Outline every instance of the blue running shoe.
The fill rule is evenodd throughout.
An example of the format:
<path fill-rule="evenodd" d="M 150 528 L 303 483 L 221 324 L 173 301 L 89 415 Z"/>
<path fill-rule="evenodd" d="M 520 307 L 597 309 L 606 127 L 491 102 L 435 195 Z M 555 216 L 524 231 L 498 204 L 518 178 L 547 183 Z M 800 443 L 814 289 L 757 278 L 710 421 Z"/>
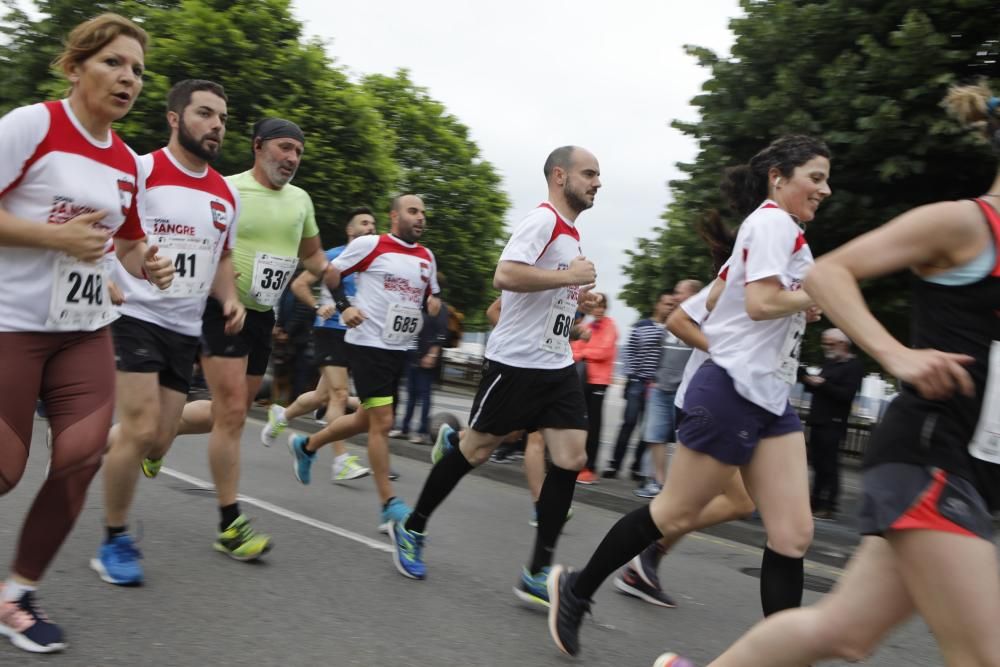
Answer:
<path fill-rule="evenodd" d="M 426 577 L 426 569 L 422 555 L 425 538 L 424 534 L 409 531 L 404 528 L 404 521 L 390 520 L 390 532 L 394 546 L 393 559 L 398 571 L 406 577 L 421 580 Z"/>
<path fill-rule="evenodd" d="M 432 464 L 437 464 L 453 447 L 449 439 L 450 435 L 456 431 L 447 423 L 443 423 L 440 427 L 433 447 L 431 451 L 431 460 Z"/>
<path fill-rule="evenodd" d="M 304 448 L 308 441 L 308 437 L 296 434 L 292 434 L 289 438 L 288 443 L 289 450 L 293 457 L 293 472 L 297 480 L 304 485 L 310 484 L 311 480 L 311 468 L 318 454 L 314 453 L 310 453 Z"/>
<path fill-rule="evenodd" d="M 142 557 L 141 552 L 137 549 L 131 536 L 126 533 L 116 536 L 100 546 L 97 557 L 90 560 L 91 568 L 95 570 L 103 581 L 120 586 L 136 586 L 142 583 L 144 575 L 140 561 Z"/>
<path fill-rule="evenodd" d="M 544 567 L 538 574 L 532 574 L 528 572 L 527 568 L 523 568 L 520 581 L 513 589 L 515 595 L 522 601 L 531 605 L 543 608 L 549 608 L 549 597 L 547 587 L 549 575 L 551 567 Z"/>
<path fill-rule="evenodd" d="M 394 497 L 390 501 L 387 507 L 384 508 L 381 513 L 381 521 L 378 530 L 384 534 L 390 534 L 391 530 L 390 525 L 393 520 L 399 523 L 403 523 L 409 515 L 411 510 L 405 502 L 398 497 Z"/>

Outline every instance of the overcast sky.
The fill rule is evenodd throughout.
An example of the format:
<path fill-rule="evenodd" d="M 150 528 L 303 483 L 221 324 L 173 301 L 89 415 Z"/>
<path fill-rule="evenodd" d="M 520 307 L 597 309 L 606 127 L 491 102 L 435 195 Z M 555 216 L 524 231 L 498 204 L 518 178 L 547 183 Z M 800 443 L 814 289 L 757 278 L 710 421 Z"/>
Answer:
<path fill-rule="evenodd" d="M 682 51 L 685 44 L 695 44 L 728 54 L 732 41 L 728 20 L 740 13 L 737 0 L 701 0 L 693 3 L 670 0 L 508 0 L 503 3 L 484 3 L 467 0 L 380 0 L 358 1 L 294 0 L 296 16 L 304 22 L 306 34 L 327 40 L 329 54 L 354 77 L 369 73 L 391 74 L 401 66 L 410 70 L 412 78 L 468 127 L 483 156 L 498 169 L 512 204 L 507 221 L 512 224 L 547 197 L 541 167 L 551 148 L 571 143 L 589 148 L 600 160 L 603 184 L 593 208 L 578 217 L 583 252 L 597 264 L 599 289 L 612 297 L 611 315 L 625 328 L 637 315 L 615 297 L 626 282 L 621 268 L 637 237 L 650 235 L 671 196 L 665 182 L 680 175 L 674 163 L 694 159 L 696 144 L 669 126 L 671 119 L 695 120 L 695 110 L 688 104 L 709 74 Z"/>

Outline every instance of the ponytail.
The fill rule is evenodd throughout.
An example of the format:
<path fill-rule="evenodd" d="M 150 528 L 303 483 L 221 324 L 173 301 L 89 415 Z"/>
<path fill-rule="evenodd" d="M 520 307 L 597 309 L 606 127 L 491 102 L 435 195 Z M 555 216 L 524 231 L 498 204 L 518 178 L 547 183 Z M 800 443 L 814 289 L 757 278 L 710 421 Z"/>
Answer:
<path fill-rule="evenodd" d="M 950 114 L 954 117 L 964 126 L 974 129 L 990 142 L 995 153 L 1000 157 L 1000 98 L 994 96 L 985 81 L 973 85 L 951 86 L 942 104 Z"/>

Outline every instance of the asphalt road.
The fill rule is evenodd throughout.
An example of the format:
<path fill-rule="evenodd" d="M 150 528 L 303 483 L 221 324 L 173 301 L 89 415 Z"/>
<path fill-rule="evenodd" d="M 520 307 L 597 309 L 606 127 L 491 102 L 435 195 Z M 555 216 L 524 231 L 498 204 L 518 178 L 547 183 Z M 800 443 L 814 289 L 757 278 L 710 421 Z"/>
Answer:
<path fill-rule="evenodd" d="M 159 479 L 141 480 L 132 528 L 141 534 L 147 580 L 141 588 L 118 588 L 101 582 L 87 566 L 102 536 L 101 483 L 95 482 L 77 527 L 47 575 L 40 593 L 47 612 L 66 629 L 71 647 L 62 655 L 34 656 L 0 642 L 0 665 L 169 665 L 176 666 L 227 665 L 623 665 L 648 666 L 663 649 L 680 650 L 703 665 L 759 618 L 758 580 L 744 571 L 760 566 L 759 548 L 707 535 L 692 535 L 667 560 L 663 578 L 682 606 L 673 610 L 656 608 L 618 594 L 608 584 L 597 594 L 593 620 L 583 627 L 584 653 L 574 661 L 559 655 L 548 637 L 544 614 L 522 607 L 510 591 L 531 548 L 530 500 L 522 487 L 477 475 L 469 476 L 429 523 L 428 580 L 420 582 L 405 579 L 394 570 L 386 539 L 377 533 L 378 502 L 369 478 L 341 486 L 328 483 L 330 455 L 323 454 L 312 485 L 304 488 L 293 478 L 285 447 L 263 448 L 258 441 L 260 422 L 250 421 L 243 439 L 243 508 L 275 541 L 275 550 L 260 564 L 237 563 L 210 549 L 218 517 L 207 471 L 205 437 L 179 438 Z M 28 470 L 19 487 L 0 502 L 0 555 L 10 557 L 20 522 L 45 472 L 44 422 L 38 420 Z M 619 513 L 579 501 L 559 547 L 559 561 L 581 566 Z M 895 633 L 868 665 L 940 665 L 939 654 L 921 621 L 914 621 Z M 424 459 L 395 455 L 392 466 L 402 474 L 396 491 L 412 503 L 430 467 Z M 810 584 L 822 589 L 835 581 L 841 570 L 822 563 L 808 562 Z M 819 596 L 808 592 L 807 603 Z"/>

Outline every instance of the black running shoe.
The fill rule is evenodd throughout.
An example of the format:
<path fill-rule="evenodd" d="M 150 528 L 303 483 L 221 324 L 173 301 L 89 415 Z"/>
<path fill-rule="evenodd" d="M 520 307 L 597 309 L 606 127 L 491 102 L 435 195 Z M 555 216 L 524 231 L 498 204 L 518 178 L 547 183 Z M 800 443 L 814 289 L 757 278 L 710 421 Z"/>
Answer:
<path fill-rule="evenodd" d="M 629 563 L 627 567 L 631 568 L 643 581 L 647 586 L 658 590 L 663 590 L 659 581 L 657 570 L 661 554 L 660 548 L 658 542 L 653 542 L 638 555 L 633 558 Z"/>
<path fill-rule="evenodd" d="M 660 588 L 656 588 L 646 583 L 631 566 L 625 566 L 614 580 L 614 586 L 621 592 L 657 606 L 672 608 L 677 606 L 675 601 Z"/>
<path fill-rule="evenodd" d="M 548 581 L 548 589 L 550 604 L 548 620 L 550 633 L 558 648 L 564 653 L 574 656 L 579 652 L 579 630 L 584 614 L 590 611 L 591 601 L 578 598 L 572 591 L 572 587 L 578 575 L 573 571 L 558 565 L 552 568 Z"/>
<path fill-rule="evenodd" d="M 509 464 L 513 462 L 513 457 L 508 451 L 498 448 L 490 457 L 489 461 L 492 463 L 503 464 Z"/>

